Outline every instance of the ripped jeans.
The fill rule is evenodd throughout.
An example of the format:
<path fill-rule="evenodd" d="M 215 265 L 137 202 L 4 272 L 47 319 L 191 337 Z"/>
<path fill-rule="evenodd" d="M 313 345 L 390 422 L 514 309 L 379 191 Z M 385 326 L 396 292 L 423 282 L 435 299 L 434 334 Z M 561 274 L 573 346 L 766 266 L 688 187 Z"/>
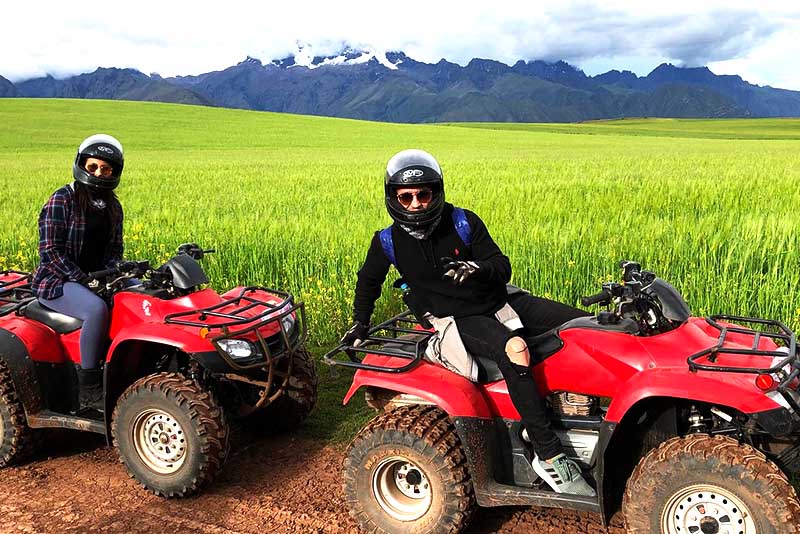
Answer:
<path fill-rule="evenodd" d="M 524 326 L 524 330 L 514 332 L 510 331 L 492 315 L 475 315 L 455 319 L 464 345 L 471 354 L 488 357 L 496 362 L 506 382 L 511 400 L 520 415 L 537 454 L 542 459 L 550 459 L 564 451 L 560 441 L 553 431 L 543 402 L 530 368 L 512 363 L 505 351 L 505 347 L 508 340 L 518 335 L 531 336 L 539 335 L 572 319 L 589 315 L 588 313 L 561 303 L 523 293 L 509 296 L 509 303 L 519 316 Z"/>

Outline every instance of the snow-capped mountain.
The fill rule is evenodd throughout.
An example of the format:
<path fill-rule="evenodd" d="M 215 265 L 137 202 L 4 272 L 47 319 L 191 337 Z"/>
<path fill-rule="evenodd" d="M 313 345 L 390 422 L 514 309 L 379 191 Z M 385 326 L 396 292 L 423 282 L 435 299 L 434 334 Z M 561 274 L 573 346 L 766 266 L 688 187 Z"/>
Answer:
<path fill-rule="evenodd" d="M 227 107 L 401 122 L 472 121 L 560 122 L 632 116 L 693 117 L 800 116 L 800 92 L 751 85 L 737 76 L 717 76 L 706 68 L 687 69 L 664 64 L 645 77 L 615 70 L 592 78 L 566 62 L 520 61 L 511 66 L 495 60 L 474 58 L 465 67 L 443 59 L 433 64 L 417 61 L 400 51 L 384 51 L 346 47 L 332 55 L 317 54 L 311 45 L 299 44 L 295 53 L 280 59 L 250 57 L 226 69 L 194 76 L 163 78 L 129 69 L 104 69 L 63 80 L 46 77 L 17 83 L 0 91 L 8 96 L 136 99 L 205 104 Z"/>

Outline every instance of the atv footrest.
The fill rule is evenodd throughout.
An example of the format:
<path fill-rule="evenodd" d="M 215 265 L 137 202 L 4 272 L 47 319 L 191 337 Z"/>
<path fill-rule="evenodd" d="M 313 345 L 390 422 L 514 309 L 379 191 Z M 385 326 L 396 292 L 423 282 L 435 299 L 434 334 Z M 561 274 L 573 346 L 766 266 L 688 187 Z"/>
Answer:
<path fill-rule="evenodd" d="M 486 486 L 476 489 L 476 499 L 479 505 L 483 507 L 508 506 L 535 506 L 557 508 L 563 508 L 600 513 L 601 508 L 597 497 L 588 497 L 556 493 L 550 490 L 542 490 L 502 484 L 495 482 L 489 482 Z"/>
<path fill-rule="evenodd" d="M 43 410 L 35 415 L 30 415 L 27 420 L 28 424 L 31 428 L 65 428 L 91 432 L 106 435 L 106 427 L 104 421 L 62 414 L 47 410 Z"/>

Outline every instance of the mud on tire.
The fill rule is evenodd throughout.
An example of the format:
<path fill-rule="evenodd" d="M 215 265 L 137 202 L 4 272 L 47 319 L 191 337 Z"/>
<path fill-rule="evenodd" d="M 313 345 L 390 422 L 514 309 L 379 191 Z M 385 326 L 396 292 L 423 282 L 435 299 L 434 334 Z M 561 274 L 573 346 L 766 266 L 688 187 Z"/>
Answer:
<path fill-rule="evenodd" d="M 787 534 L 800 532 L 800 506 L 796 492 L 780 469 L 760 452 L 748 445 L 739 443 L 728 437 L 699 434 L 669 440 L 647 454 L 639 463 L 628 481 L 623 502 L 623 512 L 628 532 L 633 534 L 687 532 L 714 532 L 725 527 L 730 529 L 718 531 L 748 534 Z"/>
<path fill-rule="evenodd" d="M 445 413 L 433 406 L 403 406 L 374 418 L 356 437 L 347 450 L 343 468 L 344 482 L 343 487 L 350 514 L 356 520 L 363 532 L 376 533 L 418 533 L 433 534 L 461 532 L 469 522 L 475 508 L 475 498 L 466 458 L 456 431 Z"/>
<path fill-rule="evenodd" d="M 195 493 L 213 480 L 223 464 L 228 452 L 229 429 L 222 411 L 215 399 L 198 384 L 177 373 L 161 373 L 142 378 L 130 386 L 120 397 L 113 415 L 112 433 L 121 461 L 126 467 L 131 476 L 151 492 L 166 497 L 183 497 Z"/>
<path fill-rule="evenodd" d="M 32 438 L 33 432 L 27 425 L 25 412 L 16 392 L 10 371 L 4 361 L 0 359 L 0 468 L 10 465 L 23 459 L 31 453 L 33 448 Z"/>
<path fill-rule="evenodd" d="M 276 432 L 284 431 L 297 426 L 306 419 L 314 407 L 317 401 L 318 379 L 314 360 L 308 351 L 304 348 L 296 351 L 292 364 L 292 373 L 284 394 L 267 406 L 245 417 L 243 422 L 250 430 Z"/>

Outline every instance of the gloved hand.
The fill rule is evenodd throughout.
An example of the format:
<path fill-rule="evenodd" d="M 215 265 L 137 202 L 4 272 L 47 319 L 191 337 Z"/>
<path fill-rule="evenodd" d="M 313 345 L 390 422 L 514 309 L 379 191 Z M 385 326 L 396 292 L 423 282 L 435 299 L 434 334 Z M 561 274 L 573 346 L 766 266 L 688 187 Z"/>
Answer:
<path fill-rule="evenodd" d="M 116 262 L 114 266 L 121 272 L 125 273 L 133 271 L 138 267 L 137 262 L 121 260 Z"/>
<path fill-rule="evenodd" d="M 353 324 L 343 336 L 340 340 L 340 344 L 356 347 L 362 344 L 367 337 L 368 326 L 359 321 L 355 321 Z"/>
<path fill-rule="evenodd" d="M 88 286 L 89 284 L 93 279 L 86 274 L 82 274 L 79 278 L 75 280 L 75 282 L 84 286 Z"/>
<path fill-rule="evenodd" d="M 444 266 L 445 272 L 442 279 L 451 278 L 455 285 L 462 285 L 466 279 L 472 276 L 480 270 L 480 266 L 476 262 L 472 261 L 455 260 L 455 259 L 448 257 L 444 257 L 439 260 Z"/>

